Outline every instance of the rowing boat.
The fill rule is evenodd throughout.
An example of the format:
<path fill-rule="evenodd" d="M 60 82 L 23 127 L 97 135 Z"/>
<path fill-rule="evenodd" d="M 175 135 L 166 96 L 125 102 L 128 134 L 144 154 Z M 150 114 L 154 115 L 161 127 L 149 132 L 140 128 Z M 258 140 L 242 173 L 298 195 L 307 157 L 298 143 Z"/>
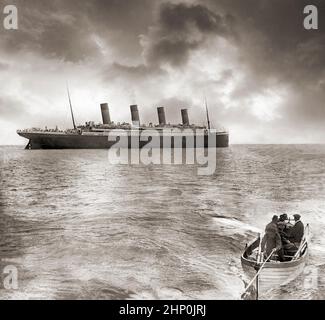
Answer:
<path fill-rule="evenodd" d="M 246 288 L 245 293 L 248 292 L 249 287 L 253 287 L 257 298 L 270 290 L 285 284 L 293 280 L 302 273 L 306 264 L 308 257 L 308 244 L 307 239 L 309 226 L 307 225 L 305 229 L 303 238 L 297 251 L 292 257 L 285 256 L 288 261 L 281 262 L 277 259 L 276 255 L 272 254 L 266 259 L 264 259 L 260 246 L 261 242 L 261 234 L 253 241 L 247 245 L 241 257 L 241 261 L 242 267 L 246 275 L 254 280 Z"/>

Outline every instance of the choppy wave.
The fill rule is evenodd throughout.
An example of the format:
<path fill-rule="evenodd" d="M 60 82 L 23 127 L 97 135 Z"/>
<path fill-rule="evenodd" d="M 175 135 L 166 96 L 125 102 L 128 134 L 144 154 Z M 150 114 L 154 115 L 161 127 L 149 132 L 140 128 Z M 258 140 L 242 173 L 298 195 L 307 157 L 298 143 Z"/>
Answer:
<path fill-rule="evenodd" d="M 228 149 L 218 150 L 216 175 L 210 176 L 197 176 L 195 166 L 116 166 L 108 164 L 106 152 L 101 150 L 51 151 L 26 151 L 16 147 L 2 147 L 1 151 L 7 155 L 1 165 L 0 210 L 0 268 L 9 263 L 17 266 L 19 271 L 19 289 L 15 291 L 4 290 L 0 283 L 0 298 L 9 299 L 239 299 L 246 280 L 241 270 L 240 255 L 246 243 L 253 239 L 275 213 L 300 213 L 304 221 L 310 223 L 312 232 L 309 268 L 299 279 L 269 293 L 266 299 L 323 299 L 325 290 L 323 281 L 325 268 L 324 235 L 325 187 L 325 146 L 277 146 L 233 146 Z M 310 273 L 317 276 L 317 286 L 309 287 Z"/>

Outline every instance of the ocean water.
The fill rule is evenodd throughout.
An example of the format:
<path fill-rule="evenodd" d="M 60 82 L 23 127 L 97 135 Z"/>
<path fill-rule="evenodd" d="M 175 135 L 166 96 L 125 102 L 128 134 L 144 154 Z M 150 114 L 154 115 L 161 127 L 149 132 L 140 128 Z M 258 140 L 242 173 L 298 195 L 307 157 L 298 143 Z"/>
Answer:
<path fill-rule="evenodd" d="M 325 145 L 234 145 L 229 148 L 217 150 L 217 169 L 215 174 L 210 176 L 197 176 L 197 165 L 117 165 L 109 164 L 106 150 L 79 150 L 27 151 L 20 147 L 0 147 L 1 164 L 0 211 L 0 299 L 240 299 L 246 279 L 241 269 L 240 256 L 244 248 L 269 221 L 273 214 L 288 214 L 301 213 L 303 223 L 309 223 L 311 232 L 309 261 L 304 273 L 294 281 L 269 292 L 263 299 L 325 299 Z M 3 272 L 5 265 L 16 266 L 18 270 L 18 290 L 8 290 L 2 284 Z"/>

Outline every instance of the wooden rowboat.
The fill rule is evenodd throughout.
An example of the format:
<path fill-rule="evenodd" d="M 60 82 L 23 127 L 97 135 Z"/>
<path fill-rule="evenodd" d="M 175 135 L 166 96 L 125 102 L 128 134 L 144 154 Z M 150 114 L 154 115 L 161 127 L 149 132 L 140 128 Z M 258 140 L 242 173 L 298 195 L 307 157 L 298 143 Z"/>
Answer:
<path fill-rule="evenodd" d="M 246 288 L 245 293 L 250 289 L 254 290 L 257 300 L 259 295 L 263 295 L 270 290 L 285 284 L 295 279 L 298 275 L 302 273 L 306 264 L 308 257 L 308 244 L 307 239 L 309 226 L 307 225 L 301 242 L 298 250 L 293 257 L 287 257 L 289 261 L 282 262 L 278 261 L 272 254 L 270 259 L 265 259 L 260 251 L 261 236 L 260 235 L 246 247 L 244 252 L 241 257 L 241 261 L 242 267 L 246 275 L 253 280 Z"/>

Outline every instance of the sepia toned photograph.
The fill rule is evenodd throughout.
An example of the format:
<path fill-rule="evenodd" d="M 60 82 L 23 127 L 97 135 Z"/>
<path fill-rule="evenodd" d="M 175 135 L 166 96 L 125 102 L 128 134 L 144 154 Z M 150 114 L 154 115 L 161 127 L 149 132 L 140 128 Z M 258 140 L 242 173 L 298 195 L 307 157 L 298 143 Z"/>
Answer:
<path fill-rule="evenodd" d="M 206 317 L 208 300 L 324 300 L 325 293 L 325 1 L 319 0 L 0 0 L 0 300 L 95 300 L 124 301 L 118 315 L 152 317 L 157 315 Z M 150 307 L 140 301 L 171 301 L 160 308 Z"/>

